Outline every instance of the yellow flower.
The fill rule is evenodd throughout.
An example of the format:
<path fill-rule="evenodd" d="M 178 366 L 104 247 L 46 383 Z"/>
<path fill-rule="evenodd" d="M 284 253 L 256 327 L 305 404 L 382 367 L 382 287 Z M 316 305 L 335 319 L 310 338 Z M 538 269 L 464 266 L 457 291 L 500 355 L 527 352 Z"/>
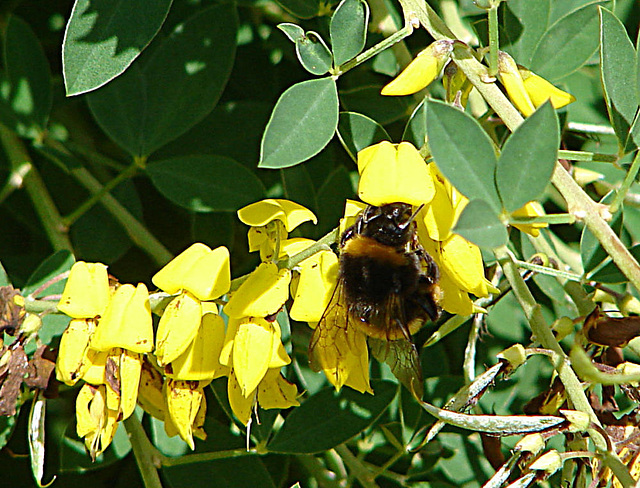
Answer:
<path fill-rule="evenodd" d="M 536 201 L 531 201 L 526 204 L 520 209 L 512 212 L 511 216 L 523 218 L 543 216 L 546 214 L 541 204 Z M 540 233 L 539 229 L 542 228 L 548 227 L 548 223 L 532 223 L 530 224 L 513 224 L 513 226 L 526 233 L 536 238 Z"/>
<path fill-rule="evenodd" d="M 265 317 L 275 313 L 279 310 L 288 298 L 289 294 L 289 285 L 291 278 L 291 271 L 285 268 L 279 270 L 277 265 L 272 263 L 261 263 L 232 295 L 223 310 L 230 318 L 255 317 Z"/>
<path fill-rule="evenodd" d="M 521 113 L 526 117 L 530 116 L 538 106 L 549 100 L 554 108 L 561 108 L 576 100 L 574 96 L 559 89 L 546 80 L 527 69 L 517 65 L 511 56 L 500 50 L 498 60 L 498 73 L 500 80 L 505 88 L 508 96 Z"/>
<path fill-rule="evenodd" d="M 183 292 L 172 300 L 166 307 L 160 320 L 156 336 L 156 346 L 155 355 L 160 366 L 170 363 L 184 353 L 196 336 L 201 323 L 202 309 L 201 303 L 195 296 L 188 292 Z"/>
<path fill-rule="evenodd" d="M 73 318 L 92 318 L 102 315 L 110 300 L 110 294 L 107 267 L 101 263 L 89 263 L 78 261 L 72 267 L 61 298 L 58 304 L 58 310 Z"/>
<path fill-rule="evenodd" d="M 430 163 L 429 167 L 433 176 L 435 191 L 434 196 L 429 205 L 424 208 L 417 219 L 422 220 L 427 230 L 429 237 L 435 241 L 441 241 L 447 239 L 451 234 L 451 230 L 455 225 L 462 211 L 468 202 L 468 199 L 458 192 L 442 174 L 434 163 Z"/>
<path fill-rule="evenodd" d="M 93 460 L 107 448 L 111 442 L 115 434 L 117 427 L 118 411 L 108 408 L 107 403 L 107 390 L 104 385 L 96 387 L 86 384 L 81 389 L 76 399 L 76 430 L 79 437 L 84 438 L 85 445 L 92 459 Z"/>
<path fill-rule="evenodd" d="M 403 142 L 396 146 L 387 141 L 368 147 L 358 152 L 358 169 L 360 176 L 358 195 L 366 203 L 376 206 L 397 202 L 402 202 L 413 205 L 419 205 L 427 203 L 433 199 L 435 192 L 433 180 L 430 170 L 416 148 L 410 142 Z"/>
<path fill-rule="evenodd" d="M 381 94 L 394 96 L 403 95 L 409 95 L 418 92 L 427 86 L 436 79 L 448 59 L 453 49 L 453 42 L 449 40 L 441 40 L 433 43 L 419 53 L 413 61 L 393 80 L 382 89 Z"/>
<path fill-rule="evenodd" d="M 165 431 L 170 438 L 178 434 L 189 446 L 193 450 L 195 449 L 194 436 L 203 440 L 207 439 L 203 428 L 206 411 L 206 401 L 204 393 L 204 387 L 208 382 L 174 380 L 169 378 L 165 383 L 165 396 L 168 415 L 164 418 Z"/>

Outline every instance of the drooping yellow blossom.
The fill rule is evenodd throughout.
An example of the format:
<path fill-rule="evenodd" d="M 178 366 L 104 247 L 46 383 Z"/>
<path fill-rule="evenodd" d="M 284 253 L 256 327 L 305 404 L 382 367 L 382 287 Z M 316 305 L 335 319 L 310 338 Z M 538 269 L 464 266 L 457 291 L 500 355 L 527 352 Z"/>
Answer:
<path fill-rule="evenodd" d="M 230 318 L 255 317 L 265 317 L 275 313 L 279 310 L 288 298 L 289 294 L 289 286 L 291 278 L 291 271 L 285 268 L 279 269 L 275 263 L 261 263 L 232 295 L 223 310 Z"/>
<path fill-rule="evenodd" d="M 360 176 L 358 195 L 366 203 L 377 206 L 401 201 L 415 206 L 428 203 L 433 199 L 435 192 L 433 180 L 430 170 L 416 148 L 410 142 L 402 142 L 396 146 L 387 141 L 368 147 L 358 152 L 358 169 Z"/>
<path fill-rule="evenodd" d="M 204 393 L 204 388 L 208 382 L 174 380 L 169 378 L 165 383 L 165 396 L 168 415 L 164 418 L 165 431 L 170 438 L 177 434 L 194 450 L 195 449 L 194 436 L 203 440 L 207 438 L 203 428 L 206 410 L 206 401 Z"/>
<path fill-rule="evenodd" d="M 107 267 L 101 263 L 88 263 L 79 260 L 72 267 L 61 298 L 58 304 L 58 310 L 73 318 L 92 318 L 102 315 L 110 300 L 110 294 Z"/>
<path fill-rule="evenodd" d="M 511 213 L 511 216 L 523 218 L 543 216 L 546 214 L 541 204 L 536 201 L 530 201 L 521 208 Z M 520 224 L 513 224 L 513 226 L 526 233 L 536 238 L 540 233 L 539 229 L 542 228 L 548 227 L 548 223 L 540 222 L 542 223 Z"/>
<path fill-rule="evenodd" d="M 76 430 L 79 437 L 84 438 L 85 445 L 92 459 L 93 460 L 107 448 L 111 442 L 117 429 L 118 411 L 108 408 L 107 403 L 107 388 L 103 385 L 96 387 L 86 383 L 81 389 L 76 399 Z"/>
<path fill-rule="evenodd" d="M 171 362 L 184 353 L 196 336 L 201 323 L 202 311 L 201 303 L 195 296 L 188 292 L 183 292 L 175 298 L 167 305 L 160 320 L 156 336 L 156 346 L 155 355 L 158 361 L 159 365 L 163 366 Z"/>
<path fill-rule="evenodd" d="M 526 117 L 530 116 L 538 106 L 549 100 L 556 109 L 563 107 L 576 100 L 574 96 L 559 89 L 541 77 L 530 71 L 517 65 L 511 56 L 500 50 L 498 58 L 498 74 L 501 82 L 505 88 L 510 99 L 521 113 Z"/>
<path fill-rule="evenodd" d="M 317 224 L 317 219 L 313 212 L 294 202 L 281 199 L 267 199 L 246 206 L 238 211 L 238 218 L 245 224 L 251 226 L 248 233 L 249 251 L 253 252 L 259 249 L 262 262 L 272 259 L 275 250 L 276 240 L 284 241 L 289 233 L 303 223 L 309 221 Z"/>
<path fill-rule="evenodd" d="M 453 41 L 447 40 L 441 40 L 433 43 L 419 53 L 409 65 L 393 80 L 382 89 L 381 94 L 394 96 L 405 95 L 409 95 L 418 92 L 435 80 L 448 60 L 453 49 Z"/>

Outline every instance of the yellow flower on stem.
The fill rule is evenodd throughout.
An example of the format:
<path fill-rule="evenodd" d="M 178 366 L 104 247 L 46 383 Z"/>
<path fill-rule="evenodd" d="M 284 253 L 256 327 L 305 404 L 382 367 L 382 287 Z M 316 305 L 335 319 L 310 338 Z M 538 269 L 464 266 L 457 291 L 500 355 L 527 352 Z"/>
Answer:
<path fill-rule="evenodd" d="M 206 401 L 203 388 L 210 382 L 187 381 L 168 379 L 165 383 L 165 395 L 168 415 L 164 418 L 165 431 L 170 438 L 178 434 L 189 446 L 193 450 L 195 449 L 194 436 L 202 440 L 206 440 L 206 434 L 203 428 L 206 410 Z"/>
<path fill-rule="evenodd" d="M 544 216 L 546 214 L 541 204 L 536 201 L 530 201 L 521 208 L 511 213 L 511 216 L 523 218 Z M 536 238 L 540 233 L 539 229 L 542 228 L 548 227 L 548 223 L 541 223 L 519 224 L 513 224 L 513 226 L 526 233 Z"/>
<path fill-rule="evenodd" d="M 433 43 L 419 53 L 409 65 L 393 80 L 382 89 L 381 94 L 394 96 L 414 94 L 427 86 L 436 79 L 449 58 L 453 48 L 453 41 L 447 40 L 441 40 Z"/>
<path fill-rule="evenodd" d="M 88 263 L 79 260 L 72 267 L 61 298 L 58 304 L 58 310 L 73 318 L 92 318 L 102 315 L 110 300 L 110 293 L 107 268 L 103 263 Z"/>
<path fill-rule="evenodd" d="M 543 78 L 525 68 L 518 66 L 519 71 L 522 78 L 526 90 L 533 104 L 537 108 L 549 99 L 552 105 L 556 109 L 562 108 L 576 100 L 574 96 L 558 88 Z"/>
<path fill-rule="evenodd" d="M 107 448 L 111 442 L 116 432 L 119 412 L 108 408 L 107 403 L 107 390 L 104 385 L 96 387 L 86 384 L 81 389 L 76 399 L 76 430 L 79 437 L 84 438 L 85 445 L 92 459 L 93 460 Z"/>
<path fill-rule="evenodd" d="M 402 142 L 396 146 L 387 141 L 368 147 L 358 152 L 358 169 L 360 176 L 358 195 L 365 202 L 371 205 L 380 206 L 391 203 L 402 202 L 417 206 L 428 203 L 434 198 L 435 190 L 431 171 L 416 148 L 410 142 Z"/>

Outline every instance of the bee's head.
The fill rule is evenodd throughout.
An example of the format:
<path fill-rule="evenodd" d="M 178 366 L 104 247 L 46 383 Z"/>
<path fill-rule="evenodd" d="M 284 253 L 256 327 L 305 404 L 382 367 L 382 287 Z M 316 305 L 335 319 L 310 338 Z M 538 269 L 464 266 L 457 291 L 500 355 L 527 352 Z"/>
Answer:
<path fill-rule="evenodd" d="M 367 206 L 361 216 L 361 226 L 360 233 L 366 237 L 370 237 L 383 244 L 396 247 L 405 245 L 409 242 L 413 234 L 413 230 L 411 224 L 422 207 L 419 207 L 414 213 L 411 205 L 404 203 L 391 203 L 379 207 L 373 206 Z"/>

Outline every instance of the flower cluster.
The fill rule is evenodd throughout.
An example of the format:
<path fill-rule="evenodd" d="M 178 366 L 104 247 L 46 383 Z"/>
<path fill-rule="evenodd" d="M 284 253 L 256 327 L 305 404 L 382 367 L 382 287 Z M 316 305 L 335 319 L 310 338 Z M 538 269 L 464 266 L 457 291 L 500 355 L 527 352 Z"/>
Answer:
<path fill-rule="evenodd" d="M 393 80 L 382 89 L 381 95 L 400 96 L 414 94 L 431 84 L 444 69 L 443 83 L 446 91 L 446 101 L 464 107 L 473 86 L 451 58 L 454 42 L 449 40 L 441 40 L 433 43 L 419 53 L 409 65 Z M 516 63 L 506 52 L 499 51 L 498 60 L 498 72 L 499 80 L 505 88 L 508 96 L 520 112 L 527 118 L 537 108 L 549 99 L 555 109 L 561 108 L 576 100 L 574 96 L 561 90 L 543 78 Z"/>

